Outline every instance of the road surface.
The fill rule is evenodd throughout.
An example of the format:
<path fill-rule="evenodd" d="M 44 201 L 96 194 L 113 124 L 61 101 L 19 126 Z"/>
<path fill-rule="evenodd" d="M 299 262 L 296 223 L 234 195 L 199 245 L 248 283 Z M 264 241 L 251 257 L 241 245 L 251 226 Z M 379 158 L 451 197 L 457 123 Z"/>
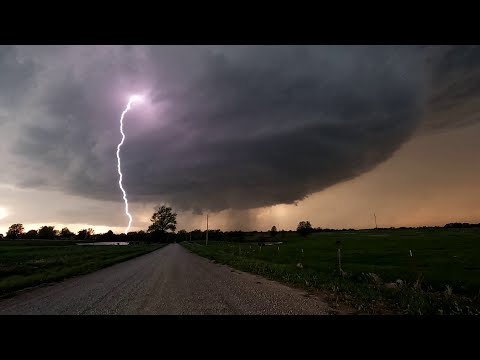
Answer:
<path fill-rule="evenodd" d="M 0 314 L 130 314 L 209 315 L 250 314 L 254 315 L 299 314 L 329 314 L 329 307 L 317 297 L 309 296 L 303 292 L 257 276 L 237 271 L 227 266 L 216 264 L 190 252 L 178 244 L 171 244 L 161 249 L 134 259 L 114 265 L 96 272 L 64 281 L 53 285 L 46 286 L 23 292 L 11 298 L 0 300 Z"/>

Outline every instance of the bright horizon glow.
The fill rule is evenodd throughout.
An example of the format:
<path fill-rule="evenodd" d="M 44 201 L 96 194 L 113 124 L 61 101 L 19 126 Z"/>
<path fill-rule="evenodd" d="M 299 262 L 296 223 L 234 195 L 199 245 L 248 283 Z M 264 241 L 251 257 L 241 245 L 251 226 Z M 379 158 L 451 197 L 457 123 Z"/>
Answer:
<path fill-rule="evenodd" d="M 123 198 L 125 205 L 125 212 L 129 219 L 128 225 L 124 233 L 127 234 L 131 226 L 132 221 L 132 217 L 129 211 L 129 206 L 127 196 L 122 184 L 123 176 L 121 170 L 120 149 L 123 144 L 125 139 L 125 135 L 123 131 L 123 120 L 126 113 L 130 110 L 133 103 L 137 102 L 141 102 L 145 99 L 140 95 L 132 95 L 129 99 L 128 103 L 124 111 L 122 112 L 120 120 L 120 131 L 122 135 L 122 141 L 118 144 L 116 153 L 117 157 L 117 168 L 119 176 L 119 180 L 118 183 L 121 190 L 123 194 Z"/>

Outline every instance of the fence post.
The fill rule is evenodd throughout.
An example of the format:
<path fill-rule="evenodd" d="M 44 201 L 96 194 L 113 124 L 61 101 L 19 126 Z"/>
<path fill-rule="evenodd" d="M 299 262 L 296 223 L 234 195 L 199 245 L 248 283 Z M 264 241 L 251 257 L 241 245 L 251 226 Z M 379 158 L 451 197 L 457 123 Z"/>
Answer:
<path fill-rule="evenodd" d="M 343 272 L 341 265 L 341 241 L 339 240 L 336 241 L 337 247 L 338 265 L 338 269 L 340 273 L 344 273 Z"/>

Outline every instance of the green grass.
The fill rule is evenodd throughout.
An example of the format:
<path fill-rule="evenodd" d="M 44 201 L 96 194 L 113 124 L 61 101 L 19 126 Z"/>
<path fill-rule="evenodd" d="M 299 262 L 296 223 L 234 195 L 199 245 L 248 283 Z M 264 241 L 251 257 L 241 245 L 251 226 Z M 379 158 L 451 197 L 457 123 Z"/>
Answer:
<path fill-rule="evenodd" d="M 480 314 L 479 290 L 480 286 L 480 229 L 428 229 L 424 230 L 379 230 L 347 232 L 315 233 L 304 239 L 295 234 L 277 235 L 272 241 L 284 241 L 282 245 L 265 246 L 261 248 L 255 243 L 209 242 L 208 247 L 202 242 L 182 243 L 186 248 L 203 256 L 239 269 L 310 290 L 321 290 L 326 293 L 333 304 L 347 303 L 361 313 L 375 313 L 388 312 L 412 314 Z M 337 272 L 337 239 L 342 241 L 342 268 L 348 274 L 343 277 Z M 395 289 L 388 288 L 384 285 L 401 279 L 406 286 Z M 446 291 L 447 285 L 452 289 L 452 294 Z M 302 268 L 297 267 L 298 262 L 302 264 Z"/>
<path fill-rule="evenodd" d="M 62 280 L 67 278 L 92 272 L 100 269 L 138 256 L 160 248 L 163 245 L 107 246 L 79 246 L 74 242 L 70 241 L 26 240 L 18 240 L 14 241 L 0 241 L 0 296 L 10 295 L 14 292 L 25 288 Z"/>

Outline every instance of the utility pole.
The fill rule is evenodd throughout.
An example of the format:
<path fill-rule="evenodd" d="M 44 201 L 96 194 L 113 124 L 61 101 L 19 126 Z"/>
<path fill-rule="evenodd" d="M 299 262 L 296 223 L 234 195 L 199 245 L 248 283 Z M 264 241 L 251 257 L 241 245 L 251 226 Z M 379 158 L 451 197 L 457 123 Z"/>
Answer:
<path fill-rule="evenodd" d="M 374 212 L 375 225 L 375 229 L 377 229 L 377 225 L 376 216 Z"/>
<path fill-rule="evenodd" d="M 206 245 L 208 245 L 208 213 L 207 215 L 207 223 L 206 238 Z"/>

